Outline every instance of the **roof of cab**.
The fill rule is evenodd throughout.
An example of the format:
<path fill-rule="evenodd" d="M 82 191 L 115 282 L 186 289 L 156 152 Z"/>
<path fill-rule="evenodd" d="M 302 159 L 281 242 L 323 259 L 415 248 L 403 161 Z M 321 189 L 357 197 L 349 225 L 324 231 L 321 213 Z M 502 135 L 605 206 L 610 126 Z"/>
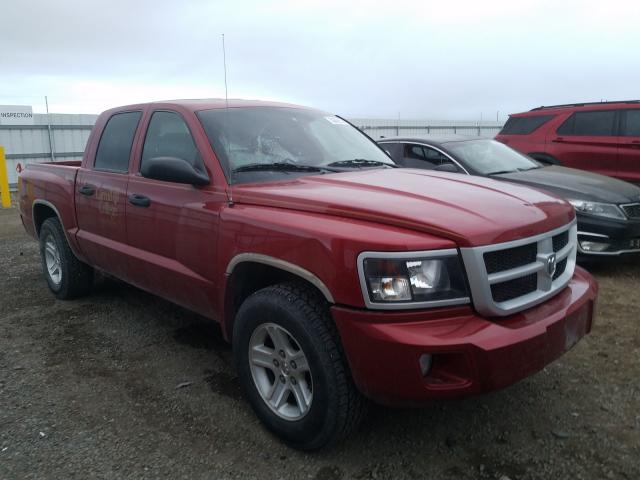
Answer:
<path fill-rule="evenodd" d="M 194 111 L 213 109 L 248 107 L 270 107 L 293 108 L 298 108 L 311 109 L 307 107 L 288 103 L 258 100 L 236 99 L 213 98 L 209 99 L 181 99 L 156 101 L 120 106 L 109 110 L 125 110 L 145 108 L 149 106 L 162 107 L 176 107 Z"/>

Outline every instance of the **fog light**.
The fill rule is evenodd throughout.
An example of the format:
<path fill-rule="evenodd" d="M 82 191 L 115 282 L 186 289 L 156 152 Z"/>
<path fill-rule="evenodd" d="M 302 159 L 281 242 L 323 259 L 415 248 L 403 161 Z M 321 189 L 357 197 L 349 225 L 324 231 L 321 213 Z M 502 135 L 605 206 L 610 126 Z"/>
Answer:
<path fill-rule="evenodd" d="M 428 374 L 431 368 L 432 364 L 432 356 L 428 354 L 422 354 L 419 358 L 419 363 L 422 375 L 425 376 Z"/>
<path fill-rule="evenodd" d="M 609 243 L 598 242 L 590 241 L 581 241 L 580 244 L 581 249 L 586 252 L 602 252 L 608 249 Z"/>

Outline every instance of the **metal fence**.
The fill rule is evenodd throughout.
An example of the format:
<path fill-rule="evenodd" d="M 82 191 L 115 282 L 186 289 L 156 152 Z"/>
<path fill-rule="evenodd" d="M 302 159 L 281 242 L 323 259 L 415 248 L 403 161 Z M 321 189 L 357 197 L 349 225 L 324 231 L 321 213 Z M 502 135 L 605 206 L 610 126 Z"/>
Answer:
<path fill-rule="evenodd" d="M 10 185 L 15 188 L 17 180 L 16 167 L 18 163 L 23 165 L 40 162 L 81 159 L 91 129 L 98 115 L 72 114 L 33 114 L 34 123 L 29 125 L 0 125 L 0 144 L 5 147 Z M 355 125 L 374 139 L 396 136 L 419 136 L 431 134 L 457 134 L 473 136 L 495 136 L 502 127 L 503 122 L 479 122 L 377 119 L 356 118 L 349 120 Z"/>
<path fill-rule="evenodd" d="M 363 131 L 376 140 L 384 137 L 405 136 L 407 137 L 429 135 L 442 135 L 453 134 L 486 137 L 493 137 L 499 132 L 503 125 L 503 122 L 496 122 L 482 121 L 476 122 L 454 121 L 410 120 L 368 119 L 350 119 L 351 122 Z"/>
<path fill-rule="evenodd" d="M 17 181 L 16 167 L 18 163 L 25 165 L 31 163 L 43 162 L 57 160 L 76 160 L 81 159 L 92 127 L 97 117 L 96 115 L 71 114 L 33 114 L 33 124 L 25 125 L 0 125 L 0 145 L 5 146 L 9 182 L 14 188 Z"/>

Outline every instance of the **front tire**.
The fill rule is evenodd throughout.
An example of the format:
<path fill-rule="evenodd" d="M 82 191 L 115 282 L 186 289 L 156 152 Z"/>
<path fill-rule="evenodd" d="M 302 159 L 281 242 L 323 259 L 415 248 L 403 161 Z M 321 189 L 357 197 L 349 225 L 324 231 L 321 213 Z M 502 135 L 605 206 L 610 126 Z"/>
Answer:
<path fill-rule="evenodd" d="M 329 314 L 327 303 L 314 289 L 295 283 L 286 283 L 265 288 L 251 295 L 242 305 L 237 314 L 233 334 L 233 354 L 243 389 L 257 415 L 267 428 L 293 447 L 304 450 L 316 450 L 333 444 L 346 436 L 357 427 L 365 412 L 365 402 L 353 383 L 336 329 Z"/>
<path fill-rule="evenodd" d="M 46 281 L 51 292 L 59 299 L 72 299 L 86 294 L 91 290 L 93 282 L 93 269 L 76 258 L 67 241 L 60 221 L 56 218 L 48 218 L 41 224 L 39 235 L 40 252 Z"/>

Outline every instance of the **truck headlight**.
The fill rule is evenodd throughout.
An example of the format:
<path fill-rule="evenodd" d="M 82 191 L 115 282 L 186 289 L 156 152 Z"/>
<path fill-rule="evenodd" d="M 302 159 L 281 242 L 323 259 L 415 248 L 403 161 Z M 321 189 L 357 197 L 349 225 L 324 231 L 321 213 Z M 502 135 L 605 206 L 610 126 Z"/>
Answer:
<path fill-rule="evenodd" d="M 423 306 L 441 306 L 468 303 L 469 299 L 464 271 L 456 249 L 423 252 L 399 253 L 365 252 L 359 256 L 358 267 L 365 303 L 372 308 L 403 308 L 417 308 Z"/>
<path fill-rule="evenodd" d="M 576 211 L 597 216 L 618 219 L 624 220 L 627 218 L 622 211 L 617 205 L 613 204 L 594 202 L 582 200 L 568 199 L 568 202 L 574 207 Z"/>

